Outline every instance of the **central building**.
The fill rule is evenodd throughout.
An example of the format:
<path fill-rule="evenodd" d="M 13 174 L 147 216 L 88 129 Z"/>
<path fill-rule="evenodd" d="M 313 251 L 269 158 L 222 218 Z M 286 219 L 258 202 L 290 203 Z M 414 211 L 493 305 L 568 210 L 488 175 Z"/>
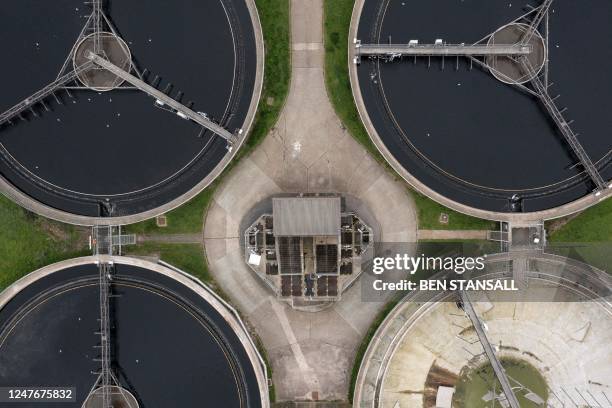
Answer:
<path fill-rule="evenodd" d="M 245 254 L 247 263 L 268 285 L 280 298 L 291 301 L 294 306 L 339 300 L 344 289 L 348 288 L 361 272 L 361 262 L 369 254 L 373 235 L 371 227 L 365 224 L 354 211 L 343 211 L 341 196 L 303 196 L 272 198 L 272 213 L 262 214 L 245 232 Z"/>

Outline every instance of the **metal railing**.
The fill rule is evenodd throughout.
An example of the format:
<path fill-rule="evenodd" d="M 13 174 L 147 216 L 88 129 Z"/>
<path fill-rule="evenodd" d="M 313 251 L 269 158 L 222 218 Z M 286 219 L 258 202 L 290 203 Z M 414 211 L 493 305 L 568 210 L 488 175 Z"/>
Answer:
<path fill-rule="evenodd" d="M 123 70 L 109 61 L 91 52 L 86 57 L 99 66 L 103 68 L 154 98 L 160 106 L 166 105 L 176 111 L 177 115 L 183 118 L 189 119 L 225 139 L 232 145 L 238 137 L 221 126 L 213 122 L 203 115 L 196 112 L 133 75 Z"/>
<path fill-rule="evenodd" d="M 110 393 L 110 386 L 113 385 L 112 379 L 111 366 L 110 326 L 110 284 L 111 274 L 113 270 L 113 265 L 104 262 L 99 264 L 99 297 L 100 319 L 100 366 L 99 379 L 97 384 L 101 391 L 102 401 L 102 408 L 112 408 L 112 403 Z"/>
<path fill-rule="evenodd" d="M 513 408 L 521 408 L 517 398 L 512 389 L 510 382 L 500 361 L 497 357 L 491 344 L 486 335 L 483 323 L 478 316 L 475 311 L 467 293 L 461 290 L 460 294 L 464 311 L 471 321 L 473 326 L 486 354 L 499 381 L 508 403 Z"/>
<path fill-rule="evenodd" d="M 538 75 L 531 63 L 527 58 L 523 57 L 520 60 L 521 65 L 529 77 L 532 85 L 537 93 L 540 100 L 560 131 L 587 173 L 595 184 L 598 190 L 602 190 L 606 188 L 606 184 L 602 177 L 588 155 L 575 134 L 559 109 L 555 104 L 553 98 L 551 98 L 546 87 Z"/>
<path fill-rule="evenodd" d="M 527 30 L 522 35 L 520 40 L 520 44 L 528 44 L 533 36 L 537 30 L 543 19 L 547 14 L 553 0 L 544 0 L 540 6 L 538 6 L 538 10 L 536 14 L 530 24 Z"/>
<path fill-rule="evenodd" d="M 93 20 L 93 49 L 95 54 L 99 54 L 102 50 L 101 40 L 102 24 L 103 17 L 102 16 L 102 0 L 92 0 L 91 3 L 93 10 L 92 16 Z"/>
<path fill-rule="evenodd" d="M 72 81 L 76 80 L 79 75 L 91 69 L 96 65 L 92 62 L 87 62 L 75 69 L 60 77 L 35 93 L 17 104 L 1 114 L 0 115 L 0 126 L 10 121 L 14 117 L 19 115 L 26 110 L 31 108 L 38 103 L 42 102 L 46 98 L 51 95 L 56 91 Z"/>
<path fill-rule="evenodd" d="M 506 45 L 500 44 L 474 44 L 470 45 L 462 44 L 357 44 L 356 48 L 359 55 L 364 56 L 377 57 L 386 57 L 393 56 L 397 57 L 406 56 L 513 56 L 528 55 L 533 51 L 531 45 L 517 44 L 510 44 Z"/>

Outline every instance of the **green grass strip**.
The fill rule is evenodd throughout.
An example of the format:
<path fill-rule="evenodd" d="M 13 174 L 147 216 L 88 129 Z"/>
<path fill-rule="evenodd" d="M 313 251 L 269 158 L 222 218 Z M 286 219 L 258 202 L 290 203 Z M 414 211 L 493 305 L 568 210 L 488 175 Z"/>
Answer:
<path fill-rule="evenodd" d="M 25 210 L 13 203 L 0 194 L 0 291 L 8 286 L 26 274 L 46 265 L 76 256 L 88 255 L 88 250 L 83 248 L 84 240 L 78 233 L 75 227 L 44 219 Z"/>
<path fill-rule="evenodd" d="M 608 199 L 586 210 L 571 220 L 566 224 L 549 236 L 549 240 L 553 242 L 612 242 L 612 199 Z"/>

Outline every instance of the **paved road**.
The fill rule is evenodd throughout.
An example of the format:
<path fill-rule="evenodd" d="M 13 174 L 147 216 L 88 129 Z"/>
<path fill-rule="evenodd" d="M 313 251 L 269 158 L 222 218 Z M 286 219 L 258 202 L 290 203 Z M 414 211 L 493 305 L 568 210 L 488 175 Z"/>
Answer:
<path fill-rule="evenodd" d="M 244 263 L 239 241 L 241 220 L 254 206 L 274 194 L 293 192 L 339 192 L 354 197 L 354 202 L 374 218 L 379 230 L 379 238 L 388 242 L 414 242 L 416 238 L 416 214 L 414 204 L 403 183 L 394 179 L 344 129 L 328 100 L 324 83 L 323 0 L 293 0 L 291 12 L 292 30 L 292 81 L 286 106 L 276 126 L 262 143 L 250 156 L 243 159 L 217 190 L 205 221 L 204 238 L 211 273 L 259 334 L 270 358 L 277 398 L 281 401 L 301 399 L 346 400 L 355 351 L 384 302 L 361 302 L 360 281 L 344 294 L 342 301 L 329 308 L 315 313 L 299 312 L 276 300 Z"/>
<path fill-rule="evenodd" d="M 473 240 L 483 240 L 487 239 L 487 230 L 418 230 L 417 235 L 419 240 L 420 239 L 447 240 L 449 239 L 466 240 L 464 239 Z"/>
<path fill-rule="evenodd" d="M 198 233 L 194 234 L 162 234 L 140 235 L 137 236 L 137 243 L 148 242 L 166 243 L 183 244 L 201 244 L 203 240 L 202 234 Z"/>

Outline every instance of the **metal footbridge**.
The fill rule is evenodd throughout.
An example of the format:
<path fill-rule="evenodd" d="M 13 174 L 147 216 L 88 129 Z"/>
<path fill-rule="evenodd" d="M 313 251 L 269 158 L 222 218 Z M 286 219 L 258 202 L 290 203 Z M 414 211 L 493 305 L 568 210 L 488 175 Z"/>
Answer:
<path fill-rule="evenodd" d="M 434 44 L 419 44 L 415 42 L 407 44 L 362 44 L 358 42 L 356 46 L 358 56 L 390 58 L 409 56 L 460 56 L 464 57 L 477 56 L 507 56 L 509 57 L 526 55 L 532 53 L 532 47 L 527 44 L 510 44 L 506 45 L 500 44 L 473 44 L 469 45 L 463 44 L 448 44 L 439 42 Z"/>
<path fill-rule="evenodd" d="M 520 44 L 527 44 L 531 40 L 532 36 L 536 33 L 538 28 L 544 19 L 548 14 L 549 9 L 552 4 L 553 0 L 543 0 L 541 4 L 538 6 L 536 14 L 533 17 L 527 29 L 524 33 L 520 40 Z"/>
<path fill-rule="evenodd" d="M 364 44 L 359 40 L 355 40 L 356 55 L 358 59 L 363 56 L 391 60 L 404 56 L 423 57 L 440 56 L 476 58 L 474 57 L 507 57 L 512 58 L 529 55 L 534 51 L 530 41 L 547 14 L 553 0 L 544 0 L 537 8 L 533 8 L 528 12 L 514 20 L 510 24 L 528 21 L 524 32 L 516 43 L 508 44 L 500 44 L 486 42 L 496 33 L 490 33 L 474 44 L 453 44 L 445 43 L 442 39 L 438 39 L 432 44 L 419 44 L 419 40 L 412 40 L 407 44 Z"/>
<path fill-rule="evenodd" d="M 55 80 L 30 96 L 1 114 L 0 115 L 0 126 L 6 123 L 10 123 L 13 118 L 20 116 L 25 110 L 33 110 L 33 108 L 36 104 L 41 103 L 48 97 L 54 94 L 59 90 L 71 82 L 75 81 L 79 75 L 88 71 L 95 67 L 94 62 L 87 62 Z"/>
<path fill-rule="evenodd" d="M 471 302 L 466 292 L 460 290 L 460 296 L 464 311 L 471 321 L 474 328 L 486 354 L 492 366 L 496 376 L 500 383 L 507 402 L 511 408 L 521 408 L 518 400 L 510 384 L 509 380 L 501 363 L 497 357 L 484 329 L 484 325 L 475 311 Z"/>
<path fill-rule="evenodd" d="M 114 267 L 113 263 L 103 260 L 98 261 L 99 277 L 99 331 L 95 333 L 99 336 L 99 343 L 96 347 L 99 351 L 99 356 L 93 360 L 100 364 L 100 370 L 94 373 L 98 375 L 98 378 L 91 391 L 98 390 L 102 408 L 112 408 L 110 391 L 110 387 L 117 384 L 112 372 L 111 363 L 111 314 L 110 307 L 112 274 L 114 273 Z M 92 231 L 92 238 L 95 244 L 93 249 L 96 256 L 113 254 L 113 227 L 109 226 L 95 226 Z"/>
<path fill-rule="evenodd" d="M 549 94 L 546 86 L 535 72 L 535 70 L 527 58 L 521 58 L 520 62 L 524 70 L 531 78 L 530 82 L 536 92 L 541 102 L 570 147 L 593 182 L 596 186 L 597 190 L 602 190 L 606 188 L 606 184 L 604 180 L 582 145 L 578 139 L 578 135 L 573 131 L 560 110 L 554 102 L 553 98 Z"/>
<path fill-rule="evenodd" d="M 202 114 L 197 113 L 159 90 L 133 75 L 123 70 L 106 59 L 90 51 L 87 56 L 92 62 L 131 84 L 135 87 L 153 97 L 158 105 L 166 105 L 173 109 L 179 117 L 193 121 L 205 128 L 222 137 L 232 144 L 238 137 L 221 126 L 213 122 Z"/>
<path fill-rule="evenodd" d="M 113 265 L 105 262 L 99 263 L 99 284 L 100 318 L 100 330 L 98 333 L 100 337 L 100 343 L 98 347 L 100 350 L 100 356 L 98 360 L 100 363 L 99 377 L 96 386 L 101 389 L 102 407 L 107 408 L 111 407 L 110 386 L 114 385 L 113 377 L 111 369 L 111 353 L 110 306 L 110 282 L 113 271 Z"/>
<path fill-rule="evenodd" d="M 83 82 L 84 74 L 91 70 L 101 71 L 105 70 L 129 83 L 133 87 L 121 87 L 127 89 L 136 89 L 144 92 L 153 97 L 157 106 L 170 108 L 181 119 L 192 121 L 224 139 L 228 142 L 228 150 L 239 138 L 242 130 L 238 129 L 234 134 L 210 119 L 203 113 L 193 111 L 190 103 L 187 107 L 177 100 L 181 98 L 184 93 L 180 92 L 175 99 L 145 82 L 142 74 L 136 69 L 132 59 L 132 66 L 126 71 L 113 64 L 106 53 L 103 38 L 116 37 L 118 41 L 123 42 L 110 20 L 104 13 L 103 0 L 89 0 L 84 3 L 91 7 L 92 11 L 56 79 L 9 109 L 4 112 L 0 113 L 0 126 L 13 123 L 12 119 L 17 118 L 26 120 L 25 114 L 28 110 L 31 115 L 38 117 L 39 113 L 33 108 L 38 104 L 50 111 L 45 99 L 53 95 L 58 104 L 62 104 L 61 99 L 55 94 L 61 90 L 65 90 L 70 94 L 69 89 L 78 89 L 100 91 L 94 86 Z M 91 36 L 91 48 L 86 49 L 84 56 L 90 59 L 79 65 L 74 62 L 80 48 L 84 43 Z M 134 75 L 127 71 L 133 71 L 138 77 Z M 126 48 L 125 53 L 131 56 Z"/>
<path fill-rule="evenodd" d="M 103 30 L 103 23 L 102 0 L 91 0 L 92 13 L 91 17 L 92 19 L 94 36 L 93 37 L 93 48 L 95 53 L 98 54 L 102 51 L 101 38 L 101 34 Z"/>
<path fill-rule="evenodd" d="M 112 344 L 113 340 L 111 326 L 112 319 L 111 300 L 114 296 L 112 292 L 112 283 L 115 272 L 115 264 L 107 258 L 117 253 L 121 255 L 121 246 L 129 236 L 121 234 L 121 227 L 105 225 L 92 227 L 92 247 L 93 253 L 98 259 L 97 263 L 99 272 L 99 330 L 95 333 L 99 338 L 99 342 L 95 347 L 99 352 L 97 357 L 92 359 L 99 364 L 99 370 L 92 373 L 98 376 L 90 391 L 90 395 L 95 395 L 95 406 L 102 408 L 113 408 L 114 394 L 119 393 L 130 408 L 136 408 L 129 405 L 129 400 L 120 386 L 120 382 L 113 371 L 112 364 Z M 91 405 L 83 406 L 89 408 Z"/>

